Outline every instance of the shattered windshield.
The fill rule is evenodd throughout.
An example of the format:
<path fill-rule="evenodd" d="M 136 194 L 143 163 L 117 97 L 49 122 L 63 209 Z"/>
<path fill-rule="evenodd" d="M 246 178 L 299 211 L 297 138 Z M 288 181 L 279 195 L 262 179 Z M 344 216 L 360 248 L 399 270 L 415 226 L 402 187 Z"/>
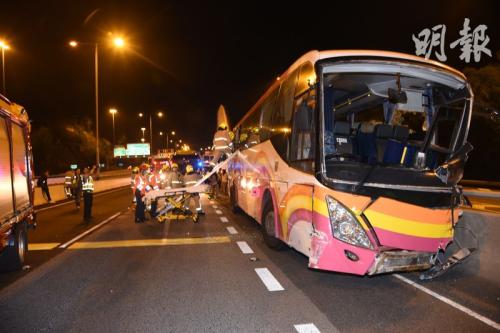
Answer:
<path fill-rule="evenodd" d="M 323 86 L 324 96 L 324 152 L 327 174 L 334 178 L 350 178 L 354 181 L 360 181 L 366 167 L 390 168 L 420 170 L 433 170 L 440 165 L 463 144 L 466 130 L 464 124 L 468 92 L 466 85 L 455 77 L 424 68 L 413 67 L 406 70 L 404 66 L 392 66 L 377 65 L 372 69 L 367 64 L 357 66 L 351 65 L 347 68 L 332 66 L 324 70 Z M 345 166 L 353 166 L 350 170 Z"/>

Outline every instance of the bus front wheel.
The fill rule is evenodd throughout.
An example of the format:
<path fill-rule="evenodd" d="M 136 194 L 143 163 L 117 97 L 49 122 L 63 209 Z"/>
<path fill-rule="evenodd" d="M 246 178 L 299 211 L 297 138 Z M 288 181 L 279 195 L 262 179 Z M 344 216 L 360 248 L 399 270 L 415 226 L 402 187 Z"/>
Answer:
<path fill-rule="evenodd" d="M 264 207 L 262 219 L 262 225 L 261 225 L 264 241 L 269 248 L 276 250 L 282 250 L 286 249 L 286 244 L 279 239 L 275 235 L 275 216 L 274 209 L 272 201 L 268 200 Z"/>

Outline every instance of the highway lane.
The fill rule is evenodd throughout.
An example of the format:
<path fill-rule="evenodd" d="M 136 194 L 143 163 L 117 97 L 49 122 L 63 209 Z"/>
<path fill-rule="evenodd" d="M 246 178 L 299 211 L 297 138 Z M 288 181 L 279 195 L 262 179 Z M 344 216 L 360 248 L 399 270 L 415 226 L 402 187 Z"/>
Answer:
<path fill-rule="evenodd" d="M 37 229 L 28 231 L 29 246 L 29 251 L 26 259 L 26 263 L 29 269 L 17 272 L 5 273 L 0 273 L 0 289 L 5 287 L 14 280 L 41 266 L 45 262 L 54 256 L 62 252 L 57 246 L 69 240 L 94 226 L 99 222 L 119 211 L 126 210 L 131 204 L 131 199 L 130 188 L 121 188 L 94 194 L 93 214 L 93 218 L 90 223 L 83 222 L 83 201 L 80 210 L 77 210 L 75 205 L 72 201 L 61 203 L 52 206 L 43 206 L 37 213 Z M 53 247 L 52 251 L 42 250 L 35 250 L 41 247 Z"/>
<path fill-rule="evenodd" d="M 0 291 L 0 331 L 107 331 L 216 332 L 227 331 L 250 332 L 291 332 L 313 327 L 322 332 L 423 331 L 486 332 L 495 330 L 491 326 L 410 285 L 391 275 L 363 277 L 309 270 L 304 256 L 292 250 L 274 252 L 264 245 L 258 225 L 247 216 L 233 214 L 223 200 L 215 203 L 215 208 L 204 199 L 207 216 L 198 224 L 183 220 L 157 224 L 151 222 L 141 225 L 134 224 L 132 212 L 127 212 L 71 246 L 41 266 Z M 499 302 L 499 284 L 485 272 L 475 270 L 464 264 L 440 279 L 423 285 L 498 323 L 500 319 Z M 128 192 L 123 192 L 117 200 L 128 206 Z M 416 274 L 405 274 L 404 277 L 416 280 Z M 494 215 L 487 222 L 499 222 Z M 108 215 L 120 210 L 115 207 Z"/>

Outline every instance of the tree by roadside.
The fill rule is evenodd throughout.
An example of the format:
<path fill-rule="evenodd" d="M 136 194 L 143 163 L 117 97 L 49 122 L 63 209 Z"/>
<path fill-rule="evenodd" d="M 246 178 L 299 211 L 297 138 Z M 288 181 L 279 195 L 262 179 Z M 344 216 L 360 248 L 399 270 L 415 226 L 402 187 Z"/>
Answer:
<path fill-rule="evenodd" d="M 500 181 L 500 139 L 500 120 L 496 117 L 492 116 L 492 112 L 500 110 L 500 50 L 496 54 L 496 61 L 483 67 L 478 68 L 468 67 L 463 70 L 471 85 L 474 95 L 474 100 L 473 115 L 468 139 L 474 147 L 467 164 L 464 176 L 465 179 L 483 180 Z"/>
<path fill-rule="evenodd" d="M 83 122 L 64 126 L 62 125 L 56 125 L 49 127 L 34 128 L 31 139 L 33 147 L 35 173 L 38 174 L 48 169 L 52 174 L 61 173 L 68 170 L 71 164 L 76 164 L 80 167 L 91 166 L 95 164 L 95 153 L 96 141 L 94 132 L 90 128 L 90 124 Z M 100 138 L 100 151 L 101 163 L 108 163 L 112 158 L 112 144 L 104 138 Z"/>

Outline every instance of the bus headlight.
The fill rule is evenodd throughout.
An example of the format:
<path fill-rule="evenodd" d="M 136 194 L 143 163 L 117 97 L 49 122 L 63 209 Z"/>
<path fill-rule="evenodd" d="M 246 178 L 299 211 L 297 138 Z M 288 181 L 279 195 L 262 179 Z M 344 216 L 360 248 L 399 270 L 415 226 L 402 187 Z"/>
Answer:
<path fill-rule="evenodd" d="M 332 233 L 334 237 L 346 243 L 361 247 L 372 249 L 372 245 L 365 231 L 350 211 L 336 200 L 329 196 L 326 196 L 326 200 L 328 208 L 332 230 Z"/>

